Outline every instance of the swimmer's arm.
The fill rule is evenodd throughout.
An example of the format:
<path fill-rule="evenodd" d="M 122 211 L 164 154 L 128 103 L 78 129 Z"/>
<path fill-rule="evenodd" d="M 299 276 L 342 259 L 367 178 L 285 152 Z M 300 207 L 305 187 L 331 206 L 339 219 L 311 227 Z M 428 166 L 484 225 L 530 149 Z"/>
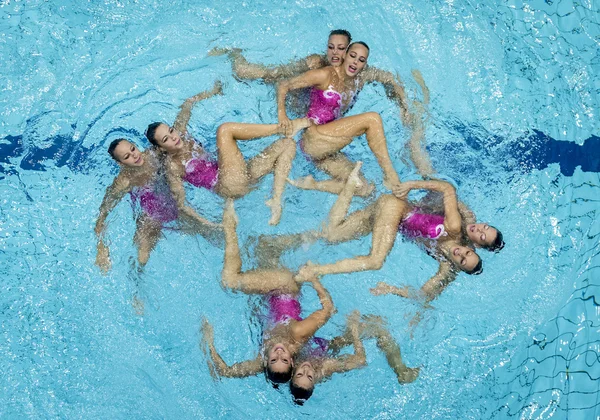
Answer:
<path fill-rule="evenodd" d="M 403 117 L 403 121 L 406 121 L 406 115 L 408 111 L 406 95 L 403 84 L 399 77 L 394 75 L 390 72 L 373 67 L 369 67 L 363 71 L 362 78 L 365 83 L 381 83 L 384 87 L 388 98 L 397 101 L 398 105 L 400 106 Z"/>
<path fill-rule="evenodd" d="M 236 363 L 230 366 L 226 363 L 218 353 L 214 345 L 214 336 L 213 329 L 206 319 L 204 319 L 202 327 L 203 337 L 203 342 L 207 345 L 213 365 L 217 374 L 223 377 L 244 377 L 256 375 L 262 370 L 262 361 L 259 354 L 255 359 L 248 360 L 243 362 Z"/>
<path fill-rule="evenodd" d="M 418 173 L 424 178 L 428 178 L 434 175 L 435 171 L 432 165 L 429 155 L 424 149 L 425 145 L 421 143 L 424 141 L 424 127 L 421 118 L 417 118 L 412 121 L 412 130 L 408 145 L 411 159 L 416 168 Z"/>
<path fill-rule="evenodd" d="M 296 60 L 286 64 L 273 67 L 269 67 L 262 64 L 252 63 L 248 62 L 239 49 L 234 49 L 229 52 L 229 59 L 231 60 L 232 70 L 236 77 L 243 80 L 252 80 L 261 79 L 268 83 L 274 83 L 281 80 L 294 77 L 307 71 L 317 68 L 323 67 L 327 64 L 321 55 L 314 54 L 302 59 Z"/>
<path fill-rule="evenodd" d="M 106 219 L 108 215 L 120 201 L 127 192 L 131 190 L 128 180 L 125 180 L 118 176 L 107 189 L 99 211 L 99 215 L 95 227 L 95 232 L 98 240 L 97 245 L 97 250 L 95 264 L 105 273 L 109 271 L 111 266 L 109 249 L 104 242 L 104 235 L 106 227 Z"/>
<path fill-rule="evenodd" d="M 193 221 L 196 222 L 196 228 L 197 226 L 200 234 L 207 228 L 214 228 L 219 226 L 219 225 L 209 221 L 200 216 L 193 208 L 186 204 L 186 195 L 182 178 L 177 174 L 178 168 L 174 162 L 170 162 L 167 166 L 166 176 L 170 189 L 177 204 L 179 211 Z"/>
<path fill-rule="evenodd" d="M 323 286 L 319 280 L 315 278 L 311 283 L 317 294 L 321 304 L 322 308 L 316 311 L 303 320 L 293 324 L 291 331 L 294 338 L 298 341 L 305 341 L 314 335 L 316 331 L 324 325 L 331 317 L 335 310 L 333 302 L 329 293 Z"/>
<path fill-rule="evenodd" d="M 111 185 L 107 189 L 99 210 L 99 215 L 95 227 L 96 236 L 100 239 L 103 235 L 105 230 L 105 221 L 109 214 L 131 188 L 128 181 L 119 176 L 117 176 Z"/>
<path fill-rule="evenodd" d="M 438 297 L 449 284 L 456 279 L 457 273 L 456 271 L 450 262 L 443 260 L 445 261 L 440 261 L 439 267 L 437 273 L 432 277 L 422 286 L 420 291 L 422 296 L 425 298 L 425 303 L 428 303 Z"/>
<path fill-rule="evenodd" d="M 360 337 L 358 325 L 359 320 L 358 316 L 353 317 L 351 316 L 348 320 L 348 329 L 352 343 L 354 347 L 354 354 L 344 355 L 325 360 L 322 367 L 323 371 L 323 377 L 328 377 L 335 373 L 341 373 L 360 368 L 366 365 L 366 356 L 364 347 Z"/>
<path fill-rule="evenodd" d="M 278 85 L 277 92 L 278 117 L 280 124 L 288 119 L 285 104 L 286 96 L 289 91 L 311 86 L 318 86 L 322 89 L 329 82 L 330 68 L 321 68 L 319 69 L 311 70 L 299 76 L 289 79 L 281 81 Z"/>
<path fill-rule="evenodd" d="M 463 202 L 459 200 L 458 203 L 458 210 L 462 218 L 464 224 L 472 224 L 476 223 L 476 218 L 472 210 Z"/>
<path fill-rule="evenodd" d="M 211 90 L 204 91 L 197 94 L 185 100 L 184 102 L 180 107 L 180 111 L 177 116 L 173 126 L 176 130 L 183 132 L 187 132 L 187 126 L 191 117 L 191 112 L 194 105 L 198 102 L 209 98 L 222 93 L 222 85 L 221 81 L 217 80 L 214 84 Z"/>

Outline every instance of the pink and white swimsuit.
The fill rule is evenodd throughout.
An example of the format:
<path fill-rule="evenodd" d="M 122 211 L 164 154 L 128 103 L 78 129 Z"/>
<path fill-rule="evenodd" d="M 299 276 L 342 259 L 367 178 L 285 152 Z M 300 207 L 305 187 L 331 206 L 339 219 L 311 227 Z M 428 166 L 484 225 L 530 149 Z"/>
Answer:
<path fill-rule="evenodd" d="M 399 232 L 408 238 L 413 239 L 421 237 L 435 240 L 447 234 L 445 231 L 444 222 L 444 216 L 435 214 L 422 213 L 417 209 L 408 214 L 408 216 L 403 219 L 398 228 Z"/>
<path fill-rule="evenodd" d="M 313 87 L 310 92 L 310 106 L 306 117 L 318 125 L 326 124 L 339 118 L 354 104 L 358 90 L 358 79 L 355 81 L 357 88 L 351 91 L 347 94 L 338 92 L 330 85 L 327 90 L 321 90 Z M 342 108 L 344 101 L 349 95 L 349 99 L 346 106 Z"/>

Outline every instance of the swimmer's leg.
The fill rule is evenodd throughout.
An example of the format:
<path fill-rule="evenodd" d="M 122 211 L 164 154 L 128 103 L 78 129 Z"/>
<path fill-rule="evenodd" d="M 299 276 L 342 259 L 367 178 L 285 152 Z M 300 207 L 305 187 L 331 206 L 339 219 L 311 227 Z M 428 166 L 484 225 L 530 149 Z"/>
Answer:
<path fill-rule="evenodd" d="M 162 223 L 144 214 L 142 214 L 138 219 L 136 223 L 136 231 L 134 237 L 134 242 L 137 248 L 138 259 L 141 269 L 145 266 L 148 261 L 151 252 L 154 248 L 160 238 L 162 227 Z"/>
<path fill-rule="evenodd" d="M 291 169 L 293 160 L 296 154 L 296 144 L 294 140 L 290 138 L 282 138 L 271 145 L 264 150 L 257 156 L 253 158 L 248 162 L 248 166 L 250 177 L 250 182 L 255 183 L 267 174 L 273 172 L 274 175 L 272 193 L 272 197 L 266 203 L 271 210 L 271 218 L 268 224 L 275 225 L 279 223 L 282 211 L 282 197 L 288 175 Z"/>
<path fill-rule="evenodd" d="M 429 105 L 430 101 L 430 93 L 429 88 L 428 88 L 420 71 L 414 68 L 411 72 L 414 79 L 421 88 L 423 96 L 423 104 L 426 108 Z"/>
<path fill-rule="evenodd" d="M 359 210 L 349 215 L 347 213 L 355 190 L 360 180 L 359 176 L 360 162 L 351 173 L 338 198 L 330 210 L 327 223 L 324 228 L 323 236 L 330 242 L 341 242 L 353 239 L 361 236 L 365 236 L 373 230 L 373 219 L 376 209 L 376 205 L 371 205 L 364 209 Z"/>
<path fill-rule="evenodd" d="M 242 265 L 236 229 L 237 225 L 237 218 L 232 200 L 228 198 L 223 215 L 223 224 L 225 235 L 225 249 L 224 264 L 222 272 L 222 281 L 223 287 L 235 291 L 239 291 L 249 294 L 267 294 L 275 289 L 285 293 L 298 294 L 299 288 L 294 280 L 291 272 L 286 269 L 256 270 L 241 272 Z"/>
<path fill-rule="evenodd" d="M 347 240 L 343 235 L 347 235 L 354 229 L 355 233 L 358 228 L 366 229 L 352 219 L 356 214 L 364 220 L 372 214 L 362 215 L 358 212 L 374 211 L 374 220 L 373 225 L 372 246 L 369 254 L 342 260 L 332 264 L 322 265 L 310 265 L 309 269 L 316 275 L 322 275 L 377 270 L 381 268 L 395 241 L 399 224 L 408 209 L 406 203 L 391 195 L 383 195 L 374 204 L 366 209 L 352 214 L 333 232 L 327 232 L 328 238 L 336 241 Z"/>
<path fill-rule="evenodd" d="M 219 166 L 219 180 L 218 189 L 220 194 L 228 198 L 237 198 L 243 196 L 249 191 L 250 177 L 249 169 L 238 146 L 237 141 L 254 139 L 282 133 L 287 129 L 277 124 L 255 124 L 233 123 L 224 123 L 218 128 L 217 133 L 218 160 Z M 294 120 L 291 127 L 292 131 L 301 129 L 302 120 Z"/>
<path fill-rule="evenodd" d="M 323 159 L 314 161 L 315 166 L 332 177 L 333 179 L 322 181 L 316 181 L 311 175 L 307 177 L 291 182 L 300 188 L 316 190 L 338 194 L 341 192 L 349 176 L 356 164 L 348 159 L 343 153 L 339 152 Z M 354 191 L 354 195 L 365 197 L 371 194 L 374 189 L 374 185 L 368 182 L 359 171 L 359 182 Z"/>
<path fill-rule="evenodd" d="M 347 117 L 322 125 L 308 127 L 304 137 L 305 152 L 315 159 L 320 160 L 339 151 L 356 137 L 366 133 L 367 142 L 384 173 L 384 185 L 389 188 L 400 183 L 399 177 L 393 166 L 388 150 L 381 117 L 375 112 L 368 113 Z"/>
<path fill-rule="evenodd" d="M 255 251 L 259 268 L 270 268 L 281 267 L 280 259 L 282 254 L 287 251 L 296 249 L 302 246 L 311 244 L 318 240 L 323 235 L 318 231 L 314 230 L 300 233 L 285 235 L 263 235 L 259 236 Z"/>

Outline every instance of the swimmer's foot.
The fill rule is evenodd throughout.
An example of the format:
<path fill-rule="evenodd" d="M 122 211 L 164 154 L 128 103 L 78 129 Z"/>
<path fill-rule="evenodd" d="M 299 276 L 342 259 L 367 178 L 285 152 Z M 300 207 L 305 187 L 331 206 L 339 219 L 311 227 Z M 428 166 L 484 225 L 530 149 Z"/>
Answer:
<path fill-rule="evenodd" d="M 304 129 L 309 127 L 312 123 L 308 118 L 297 118 L 299 119 L 292 120 L 291 123 L 292 124 L 291 133 L 288 137 L 293 137 L 300 131 Z"/>
<path fill-rule="evenodd" d="M 420 370 L 420 368 L 410 368 L 406 367 L 402 369 L 401 370 L 397 375 L 398 382 L 401 384 L 405 384 L 413 382 L 416 380 L 419 374 Z"/>
<path fill-rule="evenodd" d="M 316 188 L 316 181 L 312 175 L 308 175 L 308 176 L 300 178 L 293 180 L 289 178 L 288 177 L 287 182 L 296 187 L 300 189 L 311 190 L 317 189 Z"/>
<path fill-rule="evenodd" d="M 423 102 L 424 106 L 429 104 L 430 96 L 429 90 L 425 83 L 425 82 L 422 75 L 420 71 L 414 68 L 411 72 L 414 79 L 419 85 L 421 87 L 423 95 Z"/>
<path fill-rule="evenodd" d="M 349 175 L 347 181 L 349 184 L 354 186 L 354 190 L 360 189 L 363 185 L 363 183 L 360 177 L 360 171 L 362 166 L 362 162 L 358 161 Z"/>
<path fill-rule="evenodd" d="M 273 226 L 279 224 L 281 218 L 282 212 L 282 206 L 280 200 L 269 199 L 265 203 L 271 210 L 271 217 L 268 223 Z"/>
<path fill-rule="evenodd" d="M 207 53 L 207 56 L 219 56 L 229 54 L 232 50 L 229 48 L 215 47 Z"/>

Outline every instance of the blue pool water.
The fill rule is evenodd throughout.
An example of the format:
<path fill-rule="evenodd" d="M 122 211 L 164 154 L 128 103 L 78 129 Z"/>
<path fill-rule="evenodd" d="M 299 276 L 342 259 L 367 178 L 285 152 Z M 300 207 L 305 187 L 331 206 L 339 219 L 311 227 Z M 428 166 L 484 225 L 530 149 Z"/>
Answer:
<path fill-rule="evenodd" d="M 0 201 L 0 418 L 280 418 L 284 417 L 411 419 L 551 418 L 587 419 L 600 418 L 600 329 L 599 114 L 600 8 L 594 0 L 499 1 L 479 4 L 463 0 L 349 2 L 342 5 L 308 1 L 198 2 L 183 0 L 170 2 L 106 0 L 102 2 L 1 0 L 0 5 Z M 398 72 L 412 97 L 420 97 L 409 70 L 420 69 L 432 93 L 426 140 L 435 169 L 457 185 L 461 196 L 480 217 L 502 228 L 508 246 L 498 255 L 484 254 L 485 272 L 476 278 L 461 275 L 437 300 L 411 335 L 408 323 L 419 307 L 398 297 L 373 297 L 367 290 L 381 280 L 418 287 L 436 271 L 435 262 L 411 243 L 398 241 L 381 271 L 323 278 L 339 311 L 319 335 L 331 337 L 342 328 L 346 314 L 355 309 L 385 316 L 409 366 L 422 366 L 418 381 L 400 387 L 374 343 L 366 343 L 368 366 L 322 383 L 304 407 L 293 406 L 288 391 L 276 391 L 261 378 L 212 380 L 200 343 L 199 324 L 204 316 L 215 325 L 215 344 L 229 363 L 255 357 L 261 332 L 251 317 L 255 299 L 223 291 L 219 281 L 222 252 L 201 239 L 169 231 L 153 253 L 141 280 L 132 275 L 134 222 L 126 199 L 111 214 L 109 232 L 113 269 L 106 277 L 96 269 L 94 226 L 100 201 L 117 170 L 105 151 L 114 138 L 129 137 L 146 146 L 142 131 L 151 120 L 173 121 L 182 100 L 223 80 L 225 94 L 195 107 L 189 131 L 208 140 L 208 148 L 214 150 L 214 131 L 224 121 L 273 122 L 277 118 L 272 87 L 236 81 L 225 58 L 205 56 L 215 46 L 242 47 L 251 61 L 278 63 L 322 50 L 328 32 L 341 26 L 371 46 L 370 64 Z M 250 243 L 243 257 L 250 267 L 253 237 L 262 233 L 288 233 L 319 226 L 335 198 L 324 194 L 288 189 L 281 226 L 268 227 L 268 210 L 262 204 L 271 191 L 269 177 L 256 191 L 236 203 L 240 224 L 240 240 Z M 381 88 L 365 87 L 352 113 L 376 111 L 382 115 L 394 163 L 402 178 L 416 178 L 405 145 L 410 133 L 399 124 L 396 106 L 389 102 Z M 334 247 L 320 244 L 285 255 L 285 263 L 295 269 L 308 260 L 331 262 L 369 249 L 371 237 Z M 202 191 L 189 191 L 190 201 L 209 218 L 220 221 L 222 201 Z M 362 141 L 349 148 L 351 157 L 364 160 L 367 177 L 380 180 L 381 174 Z M 130 304 L 137 280 L 147 304 L 144 317 L 136 316 Z M 317 308 L 315 293 L 307 289 L 303 299 L 305 312 Z M 269 144 L 269 139 L 243 145 L 249 157 Z M 310 170 L 299 156 L 291 176 L 300 176 Z"/>

